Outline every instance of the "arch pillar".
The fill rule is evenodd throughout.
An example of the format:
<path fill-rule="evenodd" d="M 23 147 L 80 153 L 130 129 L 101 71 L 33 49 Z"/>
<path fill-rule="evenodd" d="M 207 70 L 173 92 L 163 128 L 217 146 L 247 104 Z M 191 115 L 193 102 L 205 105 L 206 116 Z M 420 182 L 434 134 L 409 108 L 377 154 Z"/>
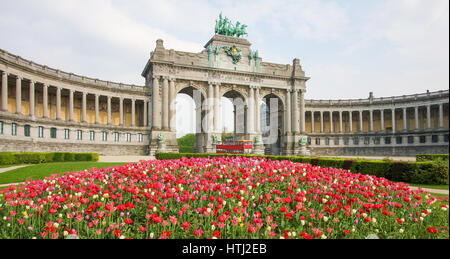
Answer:
<path fill-rule="evenodd" d="M 175 86 L 176 79 L 170 76 L 153 75 L 151 89 L 152 87 L 151 108 L 151 112 L 147 112 L 151 115 L 151 120 L 149 119 L 147 123 L 151 123 L 151 130 L 149 136 L 149 145 L 148 149 L 150 155 L 154 155 L 159 152 L 173 152 L 177 153 L 179 150 L 176 137 L 176 107 L 175 103 L 176 95 L 176 84 Z M 163 137 L 164 141 L 158 141 L 159 136 Z M 146 109 L 146 103 L 144 100 L 144 109 Z M 162 84 L 159 82 L 162 77 Z M 145 111 L 143 116 L 146 116 Z M 146 124 L 145 119 L 144 120 L 144 124 Z"/>
<path fill-rule="evenodd" d="M 283 152 L 289 155 L 308 155 L 309 153 L 306 148 L 306 146 L 300 146 L 300 140 L 306 136 L 305 119 L 305 101 L 304 99 L 306 91 L 305 87 L 301 87 L 301 88 L 293 90 L 293 99 L 291 105 L 291 110 L 293 114 L 293 119 L 291 123 L 293 134 L 292 138 L 289 140 L 290 144 L 286 146 Z M 332 124 L 331 117 L 330 117 L 330 125 Z M 299 86 L 304 86 L 304 81 L 303 83 Z M 330 111 L 330 115 L 332 114 Z M 323 122 L 323 116 L 322 119 Z"/>

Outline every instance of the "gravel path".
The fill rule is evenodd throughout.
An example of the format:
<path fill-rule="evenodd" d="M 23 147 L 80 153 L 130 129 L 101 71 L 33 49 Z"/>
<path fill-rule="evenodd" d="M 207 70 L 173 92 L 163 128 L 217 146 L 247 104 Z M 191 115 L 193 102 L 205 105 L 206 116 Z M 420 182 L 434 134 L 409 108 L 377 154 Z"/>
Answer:
<path fill-rule="evenodd" d="M 425 188 L 423 188 L 421 189 L 427 192 L 440 194 L 444 194 L 449 195 L 449 190 L 433 189 Z M 420 188 L 416 187 L 410 186 L 409 188 L 413 190 L 416 190 Z"/>
<path fill-rule="evenodd" d="M 414 162 L 416 161 L 416 157 L 408 157 L 384 156 L 320 156 L 322 157 L 326 157 L 335 158 L 335 157 L 339 158 L 358 159 L 378 160 L 389 159 L 395 161 L 403 161 Z"/>
<path fill-rule="evenodd" d="M 4 168 L 0 168 L 0 173 L 2 173 L 12 170 L 19 168 L 26 167 L 30 165 L 18 165 L 20 166 L 15 166 Z"/>

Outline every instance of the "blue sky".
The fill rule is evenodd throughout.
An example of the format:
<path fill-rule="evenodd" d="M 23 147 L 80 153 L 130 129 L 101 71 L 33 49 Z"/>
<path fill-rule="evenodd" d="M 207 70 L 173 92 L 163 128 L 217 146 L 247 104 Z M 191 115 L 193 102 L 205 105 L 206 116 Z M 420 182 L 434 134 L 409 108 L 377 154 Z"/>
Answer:
<path fill-rule="evenodd" d="M 27 59 L 69 72 L 106 80 L 143 85 L 145 81 L 140 75 L 158 38 L 163 39 L 165 47 L 184 51 L 199 52 L 214 33 L 214 22 L 221 11 L 233 21 L 240 21 L 248 25 L 248 39 L 252 44 L 252 49 L 257 49 L 264 61 L 286 64 L 291 64 L 294 58 L 299 58 L 304 70 L 311 79 L 307 84 L 307 99 L 367 98 L 371 91 L 377 97 L 408 94 L 447 89 L 449 84 L 449 0 L 443 0 L 273 0 L 247 1 L 219 0 L 215 1 L 191 0 L 129 0 L 66 0 L 14 1 L 0 0 L 2 11 L 0 18 L 0 48 Z"/>

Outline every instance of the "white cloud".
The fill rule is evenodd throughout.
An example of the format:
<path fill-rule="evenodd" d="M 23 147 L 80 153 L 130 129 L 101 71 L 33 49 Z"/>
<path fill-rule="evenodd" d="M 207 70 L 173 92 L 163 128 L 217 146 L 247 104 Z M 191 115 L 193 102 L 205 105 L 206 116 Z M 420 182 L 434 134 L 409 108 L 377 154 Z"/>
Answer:
<path fill-rule="evenodd" d="M 36 4 L 38 9 L 40 7 L 45 9 L 50 13 L 72 24 L 82 32 L 106 42 L 144 53 L 148 52 L 149 48 L 155 45 L 156 39 L 161 38 L 165 39 L 169 48 L 183 49 L 189 51 L 198 51 L 201 47 L 201 45 L 179 39 L 164 31 L 135 20 L 131 17 L 124 14 L 120 9 L 120 5 L 114 5 L 108 0 L 83 1 L 71 0 L 59 1 L 51 0 L 43 0 Z"/>

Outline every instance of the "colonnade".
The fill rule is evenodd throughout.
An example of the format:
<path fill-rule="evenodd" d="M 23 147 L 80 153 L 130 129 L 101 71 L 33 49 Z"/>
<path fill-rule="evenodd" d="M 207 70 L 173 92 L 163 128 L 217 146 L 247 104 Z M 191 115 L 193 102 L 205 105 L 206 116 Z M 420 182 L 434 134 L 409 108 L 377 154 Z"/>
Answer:
<path fill-rule="evenodd" d="M 415 131 L 422 130 L 445 129 L 444 116 L 444 105 L 448 105 L 448 102 L 435 102 L 437 103 L 419 104 L 397 108 L 382 108 L 347 110 L 341 109 L 336 111 L 327 109 L 311 109 L 307 110 L 305 115 L 308 116 L 310 126 L 307 132 L 310 133 L 352 133 L 356 132 L 360 133 L 365 132 L 388 132 L 395 133 L 401 131 Z M 320 128 L 316 129 L 317 117 L 320 122 Z M 379 123 L 378 130 L 374 129 L 375 122 Z M 329 125 L 325 130 L 325 124 Z M 375 121 L 375 114 L 378 117 Z M 389 123 L 389 127 L 385 126 Z M 364 129 L 364 125 L 368 126 Z"/>
<path fill-rule="evenodd" d="M 114 93 L 108 94 L 92 93 L 87 90 L 79 90 L 68 87 L 64 87 L 51 85 L 46 82 L 38 82 L 32 79 L 28 79 L 21 76 L 1 71 L 2 82 L 1 85 L 1 111 L 9 112 L 8 105 L 8 88 L 15 87 L 15 113 L 21 115 L 25 115 L 22 110 L 22 91 L 28 83 L 29 95 L 29 112 L 27 115 L 32 118 L 36 118 L 36 102 L 37 100 L 35 96 L 38 84 L 42 90 L 42 111 L 39 112 L 42 118 L 49 118 L 49 88 L 55 89 L 56 101 L 55 105 L 56 107 L 56 120 L 62 120 L 61 106 L 62 92 L 67 92 L 68 104 L 65 120 L 72 122 L 76 121 L 74 114 L 74 103 L 75 95 L 81 95 L 81 119 L 76 122 L 88 123 L 87 110 L 88 97 L 93 95 L 94 103 L 94 108 L 95 120 L 90 123 L 100 124 L 100 105 L 104 105 L 106 99 L 106 112 L 107 114 L 106 125 L 113 125 L 112 116 L 112 102 L 119 103 L 119 121 L 118 126 L 125 126 L 125 116 L 124 105 L 128 102 L 131 106 L 131 122 L 128 126 L 136 127 L 137 126 L 146 126 L 150 123 L 148 113 L 148 108 L 149 104 L 148 99 L 144 96 L 139 96 L 127 98 Z M 10 78 L 14 78 L 15 85 L 9 84 Z M 139 107 L 140 116 L 136 116 L 137 107 Z M 137 123 L 136 117 L 142 118 Z"/>

